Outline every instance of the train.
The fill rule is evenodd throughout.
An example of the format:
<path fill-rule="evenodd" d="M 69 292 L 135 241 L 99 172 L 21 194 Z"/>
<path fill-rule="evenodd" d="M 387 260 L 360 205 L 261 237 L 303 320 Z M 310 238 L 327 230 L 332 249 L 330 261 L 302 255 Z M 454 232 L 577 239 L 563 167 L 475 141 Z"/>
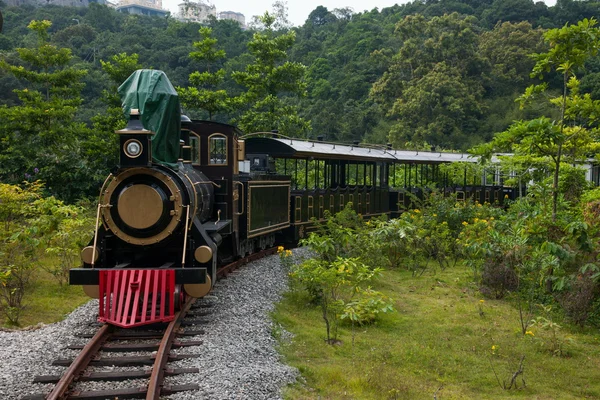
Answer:
<path fill-rule="evenodd" d="M 142 70 L 135 72 L 119 89 L 129 121 L 125 128 L 116 132 L 119 138 L 119 162 L 102 185 L 96 212 L 95 235 L 81 252 L 82 266 L 71 270 L 69 284 L 82 286 L 86 294 L 99 300 L 98 321 L 126 328 L 171 321 L 187 297 L 201 298 L 207 295 L 215 284 L 218 268 L 262 249 L 297 243 L 329 212 L 336 213 L 349 204 L 365 218 L 383 215 L 394 218 L 410 207 L 414 198 L 425 195 L 417 179 L 440 182 L 446 193 L 453 192 L 459 201 L 471 198 L 483 202 L 501 203 L 518 195 L 516 188 L 503 186 L 500 181 L 484 182 L 479 176 L 468 179 L 466 171 L 462 186 L 449 186 L 440 165 L 460 161 L 476 162 L 466 154 L 394 150 L 391 146 L 330 143 L 320 137 L 315 140 L 289 138 L 276 131 L 244 134 L 235 126 L 211 121 L 191 120 L 182 114 L 176 92 L 162 71 Z M 403 176 L 404 185 L 400 189 L 391 181 Z"/>

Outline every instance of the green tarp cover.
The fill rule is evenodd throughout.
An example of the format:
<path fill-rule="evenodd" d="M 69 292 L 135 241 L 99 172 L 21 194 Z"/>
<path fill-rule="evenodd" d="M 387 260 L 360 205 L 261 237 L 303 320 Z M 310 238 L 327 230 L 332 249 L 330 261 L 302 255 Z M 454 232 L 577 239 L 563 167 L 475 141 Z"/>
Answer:
<path fill-rule="evenodd" d="M 154 162 L 176 168 L 179 155 L 179 149 L 181 118 L 180 102 L 176 91 L 163 71 L 142 69 L 135 71 L 118 89 L 125 115 L 128 120 L 131 109 L 139 109 L 144 128 L 156 133 L 152 138 L 152 157 Z"/>

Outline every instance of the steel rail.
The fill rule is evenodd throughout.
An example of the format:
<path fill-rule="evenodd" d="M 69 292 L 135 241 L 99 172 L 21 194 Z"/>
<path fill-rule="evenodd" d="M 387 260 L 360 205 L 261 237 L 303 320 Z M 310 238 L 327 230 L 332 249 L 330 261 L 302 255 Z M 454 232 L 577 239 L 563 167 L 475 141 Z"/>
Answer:
<path fill-rule="evenodd" d="M 106 324 L 101 327 L 90 341 L 85 346 L 73 362 L 65 372 L 50 394 L 46 398 L 46 400 L 55 400 L 64 399 L 72 382 L 83 373 L 99 350 L 110 337 L 114 329 L 111 325 Z"/>
<path fill-rule="evenodd" d="M 166 367 L 171 349 L 182 321 L 189 309 L 196 299 L 190 297 L 186 302 L 184 306 L 176 315 L 175 319 L 169 323 L 158 349 L 152 370 L 149 382 L 146 396 L 146 400 L 158 400 L 160 396 Z"/>
<path fill-rule="evenodd" d="M 230 273 L 236 269 L 250 262 L 260 259 L 277 252 L 277 247 L 273 247 L 249 255 L 245 257 L 235 261 L 222 267 L 217 270 L 217 276 L 220 278 L 226 277 Z"/>

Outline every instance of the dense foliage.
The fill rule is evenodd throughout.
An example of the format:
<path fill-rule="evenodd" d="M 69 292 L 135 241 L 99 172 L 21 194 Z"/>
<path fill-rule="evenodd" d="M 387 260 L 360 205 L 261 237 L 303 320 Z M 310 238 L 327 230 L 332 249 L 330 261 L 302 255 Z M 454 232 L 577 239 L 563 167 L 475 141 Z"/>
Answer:
<path fill-rule="evenodd" d="M 85 195 L 90 196 L 115 159 L 111 132 L 123 124 L 114 90 L 132 68 L 146 67 L 164 70 L 174 85 L 182 88 L 188 116 L 228 122 L 236 121 L 248 130 L 279 130 L 286 135 L 325 136 L 326 140 L 388 142 L 404 147 L 464 149 L 492 138 L 494 133 L 505 130 L 514 120 L 557 116 L 551 105 L 540 101 L 523 110 L 513 101 L 527 86 L 539 83 L 538 76 L 531 78 L 527 74 L 536 63 L 528 55 L 547 51 L 542 32 L 594 16 L 600 2 L 560 0 L 553 8 L 530 0 L 492 1 L 419 1 L 361 13 L 318 6 L 301 27 L 290 27 L 281 3 L 245 31 L 235 21 L 211 19 L 205 27 L 172 19 L 127 15 L 94 3 L 87 8 L 44 6 L 3 7 L 4 31 L 0 36 L 0 52 L 4 67 L 0 71 L 0 104 L 11 108 L 0 129 L 3 162 L 0 177 L 5 181 L 17 183 L 36 167 L 52 193 L 69 200 Z M 54 92 L 52 98 L 36 100 L 32 94 L 42 89 L 31 73 L 44 71 L 31 59 L 23 58 L 24 52 L 37 53 L 39 32 L 27 28 L 31 20 L 52 22 L 45 28 L 44 45 L 62 55 L 59 64 L 45 66 L 49 73 L 77 73 L 68 91 Z M 38 154 L 42 133 L 32 137 L 8 122 L 24 123 L 46 109 L 66 120 L 63 147 L 51 149 L 45 157 Z M 580 81 L 577 90 L 595 100 L 600 92 L 600 64 L 594 54 L 585 63 L 572 66 Z M 563 91 L 562 80 L 551 76 L 545 89 L 550 97 Z M 47 124 L 48 136 L 62 122 L 55 118 Z M 51 164 L 52 154 L 64 154 L 59 164 Z M 14 69 L 22 67 L 28 72 L 23 74 Z"/>

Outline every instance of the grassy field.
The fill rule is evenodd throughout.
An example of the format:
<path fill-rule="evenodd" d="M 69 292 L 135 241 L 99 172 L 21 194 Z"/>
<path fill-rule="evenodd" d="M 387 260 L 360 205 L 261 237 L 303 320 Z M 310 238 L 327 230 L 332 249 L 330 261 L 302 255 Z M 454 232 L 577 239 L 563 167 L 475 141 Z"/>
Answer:
<path fill-rule="evenodd" d="M 25 309 L 23 311 L 19 323 L 20 327 L 25 327 L 42 323 L 53 323 L 61 320 L 77 307 L 90 300 L 83 292 L 81 286 L 73 286 L 65 285 L 61 287 L 53 277 L 46 272 L 40 270 L 36 274 L 31 287 L 24 298 Z M 0 314 L 0 325 L 4 327 L 15 328 L 15 326 L 8 325 L 4 318 Z"/>
<path fill-rule="evenodd" d="M 275 321 L 296 336 L 290 341 L 281 341 L 281 350 L 287 362 L 300 370 L 304 381 L 287 389 L 285 396 L 289 399 L 487 399 L 509 398 L 536 399 L 571 399 L 600 398 L 600 332 L 596 329 L 579 329 L 559 321 L 562 328 L 557 330 L 556 340 L 563 346 L 563 356 L 552 353 L 553 331 L 532 326 L 528 335 L 521 335 L 518 311 L 508 300 L 483 300 L 472 281 L 471 273 L 465 267 L 415 278 L 407 271 L 386 271 L 375 288 L 393 298 L 395 311 L 385 315 L 374 325 L 355 328 L 342 325 L 339 337 L 343 343 L 334 347 L 325 343 L 325 326 L 319 312 L 302 293 L 289 292 L 277 307 L 274 316 Z M 518 389 L 504 390 L 500 383 L 509 382 L 518 368 L 523 355 L 524 386 L 520 375 L 517 380 Z M 273 335 L 278 336 L 277 327 Z"/>

